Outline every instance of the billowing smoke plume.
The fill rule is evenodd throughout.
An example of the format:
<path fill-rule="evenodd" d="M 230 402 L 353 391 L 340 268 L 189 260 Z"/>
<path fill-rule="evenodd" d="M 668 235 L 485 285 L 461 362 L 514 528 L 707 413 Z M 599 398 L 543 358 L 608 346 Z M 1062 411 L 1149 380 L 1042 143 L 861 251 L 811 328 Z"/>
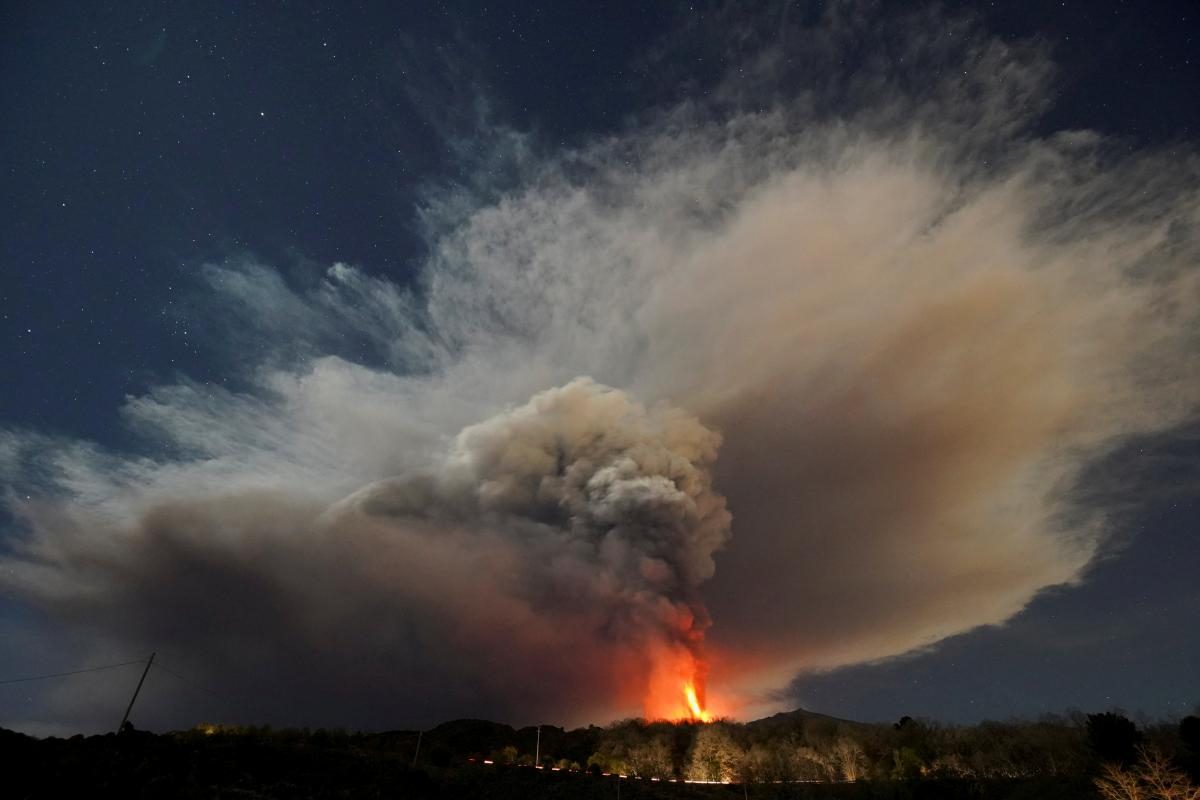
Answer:
<path fill-rule="evenodd" d="M 230 341 L 236 355 L 267 351 L 244 393 L 188 383 L 156 389 L 126 404 L 129 423 L 173 454 L 132 458 L 13 432 L 0 450 L 26 533 L 4 573 L 24 597 L 102 640 L 165 650 L 221 688 L 256 690 L 277 716 L 376 725 L 465 714 L 576 721 L 638 710 L 658 666 L 697 651 L 706 626 L 714 692 L 753 706 L 802 671 L 888 658 L 1017 613 L 1043 588 L 1078 582 L 1112 535 L 1102 507 L 1077 504 L 1083 470 L 1132 438 L 1186 424 L 1197 413 L 1198 166 L 1192 153 L 1124 155 L 1091 132 L 1032 133 L 1051 69 L 1037 52 L 989 42 L 954 20 L 896 22 L 874 51 L 870 23 L 838 4 L 822 25 L 764 43 L 700 105 L 692 99 L 649 114 L 625 132 L 571 151 L 516 159 L 519 185 L 438 196 L 423 211 L 431 251 L 419 287 L 410 290 L 339 263 L 314 286 L 293 286 L 264 264 L 233 262 L 206 270 L 223 315 L 210 335 Z M 852 40 L 865 59 L 853 76 L 837 72 L 838 48 Z"/>
<path fill-rule="evenodd" d="M 32 528 L 56 533 L 33 541 L 18 575 L 22 589 L 110 634 L 190 650 L 199 646 L 228 670 L 263 669 L 287 673 L 299 663 L 326 687 L 301 679 L 314 698 L 348 682 L 361 695 L 364 681 L 386 695 L 386 713 L 402 718 L 433 698 L 432 712 L 448 703 L 458 712 L 602 714 L 616 702 L 637 708 L 668 678 L 678 694 L 677 667 L 697 665 L 707 620 L 696 589 L 714 572 L 713 554 L 729 537 L 729 517 L 723 498 L 711 491 L 709 472 L 720 438 L 686 413 L 662 405 L 648 411 L 623 393 L 580 378 L 460 432 L 444 455 L 425 468 L 375 482 L 329 506 L 283 491 L 224 492 L 190 500 L 157 498 L 137 515 L 97 528 L 96 512 L 25 506 Z"/>
<path fill-rule="evenodd" d="M 708 620 L 696 590 L 714 573 L 713 553 L 729 538 L 729 517 L 723 498 L 711 491 L 709 472 L 720 438 L 684 412 L 664 407 L 649 413 L 621 393 L 579 378 L 562 388 L 539 393 L 527 405 L 464 430 L 456 438 L 450 457 L 436 471 L 373 483 L 330 509 L 322 522 L 334 531 L 370 524 L 380 537 L 403 536 L 403 530 L 428 528 L 426 535 L 441 536 L 446 528 L 461 531 L 463 548 L 487 548 L 514 578 L 498 588 L 529 624 L 548 628 L 553 643 L 558 627 L 570 627 L 585 641 L 586 662 L 614 672 L 596 683 L 619 683 L 618 697 L 633 689 L 648 715 L 681 716 L 680 679 L 693 680 L 703 661 L 702 642 Z M 418 552 L 433 547 L 420 535 L 410 542 Z M 548 658 L 562 663 L 568 656 L 551 652 Z"/>

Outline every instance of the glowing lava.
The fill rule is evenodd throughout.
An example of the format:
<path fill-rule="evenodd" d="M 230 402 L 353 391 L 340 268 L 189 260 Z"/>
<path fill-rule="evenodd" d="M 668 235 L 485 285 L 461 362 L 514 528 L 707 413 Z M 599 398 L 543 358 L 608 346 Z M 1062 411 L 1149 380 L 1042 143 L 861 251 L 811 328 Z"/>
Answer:
<path fill-rule="evenodd" d="M 730 713 L 726 703 L 718 702 L 715 709 L 707 690 L 709 666 L 705 659 L 692 648 L 672 643 L 653 651 L 653 660 L 648 664 L 649 672 L 641 688 L 643 692 L 643 716 L 649 720 L 707 722 Z"/>
<path fill-rule="evenodd" d="M 692 719 L 701 722 L 711 722 L 711 716 L 707 711 L 703 709 L 698 699 L 695 687 L 691 681 L 686 681 L 683 688 L 684 693 Z"/>

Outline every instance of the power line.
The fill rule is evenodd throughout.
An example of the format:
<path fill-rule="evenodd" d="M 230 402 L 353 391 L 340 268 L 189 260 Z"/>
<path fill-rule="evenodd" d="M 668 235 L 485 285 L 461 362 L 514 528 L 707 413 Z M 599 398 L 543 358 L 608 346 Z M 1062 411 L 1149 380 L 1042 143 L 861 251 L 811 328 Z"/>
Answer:
<path fill-rule="evenodd" d="M 258 711 L 262 711 L 266 709 L 261 703 L 247 698 L 239 693 L 232 693 L 215 690 L 196 681 L 164 665 L 159 661 L 155 661 L 152 666 L 165 672 L 188 685 L 191 689 L 203 692 L 225 703 L 232 703 L 242 707 L 249 707 Z"/>
<path fill-rule="evenodd" d="M 116 663 L 53 673 L 5 679 L 0 679 L 0 685 L 36 681 L 82 674 L 112 669 L 139 664 L 147 664 L 147 672 L 150 667 L 166 673 L 186 684 L 193 690 L 205 693 L 225 703 L 234 703 L 241 706 L 262 707 L 256 702 L 252 701 L 210 688 L 164 665 L 158 660 L 148 660 L 143 658 Z"/>
<path fill-rule="evenodd" d="M 67 676 L 110 669 L 137 664 L 142 664 L 146 662 L 146 659 L 138 659 L 119 663 L 86 668 L 76 670 L 40 675 L 0 680 L 0 684 L 9 684 L 13 683 L 34 681 Z"/>
<path fill-rule="evenodd" d="M 218 692 L 200 684 L 185 676 L 165 666 L 160 662 L 155 662 L 153 666 L 184 682 L 194 689 L 205 692 L 219 699 L 229 701 L 231 698 L 222 693 Z"/>

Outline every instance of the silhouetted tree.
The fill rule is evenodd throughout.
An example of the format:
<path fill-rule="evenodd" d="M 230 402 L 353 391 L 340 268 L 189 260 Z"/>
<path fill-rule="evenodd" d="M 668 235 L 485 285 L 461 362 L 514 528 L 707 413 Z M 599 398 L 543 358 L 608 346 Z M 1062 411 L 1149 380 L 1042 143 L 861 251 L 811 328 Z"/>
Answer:
<path fill-rule="evenodd" d="M 1086 724 L 1088 742 L 1095 756 L 1102 762 L 1129 765 L 1137 758 L 1137 747 L 1140 742 L 1141 737 L 1134 723 L 1122 715 L 1112 712 L 1106 712 L 1098 714 L 1088 714 Z"/>
<path fill-rule="evenodd" d="M 1190 715 L 1181 720 L 1178 727 L 1178 735 L 1184 751 L 1181 755 L 1184 764 L 1193 778 L 1200 781 L 1200 716 Z"/>
<path fill-rule="evenodd" d="M 1190 715 L 1180 721 L 1178 730 L 1180 739 L 1183 745 L 1190 750 L 1192 755 L 1196 756 L 1200 756 L 1200 716 Z"/>
<path fill-rule="evenodd" d="M 428 758 L 429 763 L 437 767 L 445 767 L 450 765 L 453 759 L 453 755 L 449 748 L 441 744 L 437 744 L 430 748 Z"/>

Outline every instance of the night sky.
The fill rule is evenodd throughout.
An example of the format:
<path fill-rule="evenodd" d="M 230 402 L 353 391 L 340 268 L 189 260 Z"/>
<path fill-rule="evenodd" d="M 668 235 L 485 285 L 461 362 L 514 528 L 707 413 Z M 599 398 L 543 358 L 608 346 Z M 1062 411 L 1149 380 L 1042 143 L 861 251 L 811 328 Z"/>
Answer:
<path fill-rule="evenodd" d="M 379 518 L 446 526 L 441 543 L 494 527 L 524 546 L 555 524 L 558 510 L 464 512 L 453 470 L 445 488 L 413 501 L 407 476 L 435 472 L 431 454 L 458 440 L 459 459 L 540 391 L 574 385 L 562 408 L 597 402 L 579 374 L 620 390 L 650 408 L 669 402 L 725 437 L 718 455 L 690 457 L 699 473 L 712 476 L 733 522 L 723 529 L 717 512 L 678 525 L 704 532 L 704 553 L 647 549 L 680 583 L 661 590 L 673 604 L 710 613 L 714 698 L 734 678 L 771 661 L 733 708 L 802 707 L 851 719 L 892 720 L 904 714 L 958 722 L 1084 709 L 1179 717 L 1200 705 L 1200 371 L 1195 358 L 1199 224 L 1200 10 L 1193 3 L 5 3 L 0 11 L 0 680 L 142 658 L 152 649 L 191 683 L 152 673 L 142 712 L 152 728 L 241 715 L 247 721 L 389 728 L 435 722 L 450 715 L 581 723 L 589 715 L 629 709 L 627 680 L 605 670 L 635 670 L 633 653 L 657 637 L 642 627 L 641 609 L 618 605 L 586 670 L 569 665 L 507 698 L 485 680 L 469 692 L 435 677 L 450 662 L 450 682 L 469 683 L 495 645 L 476 620 L 489 593 L 529 600 L 527 627 L 610 603 L 562 589 L 592 561 L 564 565 L 551 544 L 497 550 L 459 578 L 422 567 L 450 588 L 445 622 L 344 633 L 362 616 L 408 618 L 427 606 L 420 591 L 373 592 L 351 608 L 339 598 L 369 560 Z M 782 612 L 753 598 L 740 602 L 736 585 L 767 569 L 780 586 L 855 562 L 854 552 L 903 553 L 913 531 L 950 523 L 934 511 L 872 538 L 870 515 L 818 508 L 864 473 L 895 471 L 901 478 L 844 502 L 895 519 L 895 497 L 984 490 L 951 486 L 945 474 L 969 472 L 988 434 L 964 435 L 968 454 L 937 461 L 935 435 L 913 444 L 887 425 L 857 427 L 844 404 L 776 376 L 812 373 L 815 386 L 858 381 L 868 399 L 896 391 L 953 436 L 962 398 L 900 335 L 877 335 L 867 279 L 829 290 L 830 303 L 856 318 L 821 330 L 799 301 L 755 328 L 755 272 L 738 272 L 740 260 L 770 260 L 748 231 L 707 247 L 699 239 L 755 204 L 774 178 L 829 163 L 840 145 L 801 143 L 814 131 L 843 130 L 837 142 L 888 141 L 880 160 L 863 159 L 888 184 L 894 163 L 925 163 L 950 189 L 932 198 L 999 185 L 1030 162 L 1031 196 L 1046 208 L 979 272 L 1029 255 L 1030 281 L 1047 273 L 1073 276 L 1027 289 L 1087 309 L 1093 244 L 1114 255 L 1111 272 L 1166 289 L 1110 325 L 1140 332 L 1162 323 L 1125 361 L 1138 377 L 1115 379 L 1118 355 L 1051 360 L 1046 344 L 1104 329 L 1087 310 L 1039 326 L 1015 289 L 1011 303 L 971 305 L 971 320 L 913 336 L 965 342 L 964 387 L 986 372 L 973 359 L 1007 363 L 1006 343 L 1037 330 L 1002 375 L 1061 374 L 1081 399 L 1073 410 L 1111 392 L 1117 410 L 1071 411 L 1030 439 L 1019 469 L 1065 457 L 1070 466 L 1020 474 L 1059 480 L 1034 523 L 1047 537 L 996 559 L 1040 560 L 1057 566 L 1018 577 L 968 615 L 928 609 L 975 607 L 963 583 L 921 566 L 936 559 L 914 544 L 911 582 L 870 599 L 853 587 L 891 580 L 865 568 L 845 596 L 815 588 Z M 103 729 L 136 679 L 137 666 L 80 677 L 0 685 L 0 725 L 36 733 Z M 877 199 L 833 166 L 823 185 L 846 186 L 846 225 L 815 226 L 873 254 L 867 208 L 888 219 L 908 189 Z M 352 527 L 346 551 L 294 544 L 345 499 L 384 516 Z M 706 293 L 703 279 L 638 280 L 676 243 L 704 265 L 707 251 L 731 266 Z M 759 354 L 774 377 L 748 377 L 743 401 L 721 392 L 742 378 L 701 378 L 709 364 Z M 918 609 L 849 615 L 847 638 L 808 632 L 832 606 Z M 978 512 L 966 547 L 989 565 L 995 539 L 984 527 L 1018 524 L 1000 513 Z M 422 700 L 375 713 L 371 691 L 388 692 L 410 666 Z M 513 284 L 461 277 L 493 258 L 537 266 Z M 798 267 L 771 271 L 769 296 L 824 291 Z M 672 454 L 691 453 L 694 442 L 660 441 L 655 414 L 629 435 Z M 879 292 L 919 293 L 959 272 L 915 272 Z M 498 583 L 529 556 L 551 575 L 529 579 L 533 594 Z M 1008 401 L 1015 421 L 1046 408 L 1021 380 Z M 536 664 L 576 641 L 548 642 L 544 635 L 513 646 Z M 1014 71 L 955 84 L 995 49 Z M 305 377 L 352 365 L 345 383 L 309 396 Z M 1121 244 L 1161 221 L 1167 243 L 1125 254 Z M 801 329 L 804 354 L 746 330 Z M 696 204 L 670 177 L 707 175 L 700 153 L 711 153 L 716 179 L 696 178 Z M 733 330 L 694 357 L 684 342 L 698 330 Z M 907 125 L 929 136 L 911 159 L 894 157 Z M 1025 98 L 992 111 L 995 98 L 1031 74 Z M 926 606 L 908 600 L 944 579 L 955 591 Z M 224 616 L 245 608 L 245 626 L 223 638 Z M 805 541 L 755 556 L 755 540 Z M 627 294 L 672 298 L 649 312 Z M 814 451 L 860 452 L 861 460 L 808 457 Z M 1024 427 L 997 428 L 994 440 L 1021 439 Z M 725 135 L 741 145 L 736 157 L 712 144 Z M 479 487 L 506 485 L 477 464 Z M 341 662 L 367 654 L 359 678 Z M 532 720 L 520 710 L 530 697 L 542 697 Z M 343 683 L 306 705 L 316 685 Z M 363 402 L 351 423 L 337 409 Z"/>

